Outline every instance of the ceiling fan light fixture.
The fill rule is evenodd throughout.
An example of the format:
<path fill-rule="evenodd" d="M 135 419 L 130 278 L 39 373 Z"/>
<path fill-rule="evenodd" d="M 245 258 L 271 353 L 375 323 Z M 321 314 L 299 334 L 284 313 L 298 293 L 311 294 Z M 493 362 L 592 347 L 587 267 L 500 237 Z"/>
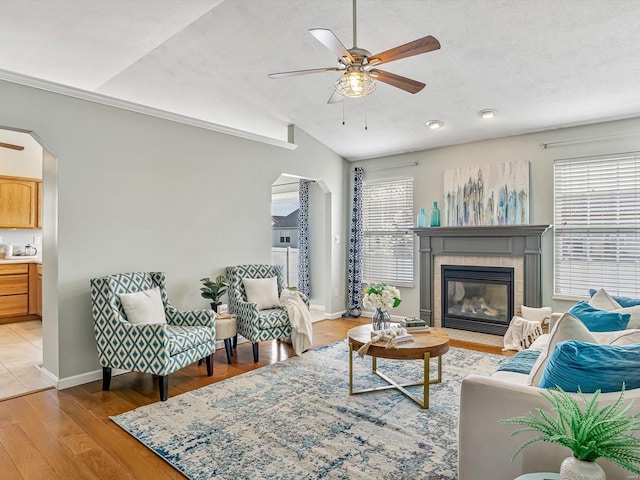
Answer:
<path fill-rule="evenodd" d="M 494 110 L 488 109 L 484 109 L 479 112 L 479 116 L 483 119 L 491 119 L 495 117 L 496 115 L 496 111 Z"/>
<path fill-rule="evenodd" d="M 441 121 L 437 120 L 431 120 L 426 123 L 426 125 L 429 129 L 434 130 L 442 128 L 444 125 L 445 124 Z"/>
<path fill-rule="evenodd" d="M 350 70 L 339 78 L 335 83 L 335 91 L 342 96 L 355 98 L 366 96 L 375 90 L 376 86 L 375 82 L 371 76 L 366 72 L 359 70 Z"/>

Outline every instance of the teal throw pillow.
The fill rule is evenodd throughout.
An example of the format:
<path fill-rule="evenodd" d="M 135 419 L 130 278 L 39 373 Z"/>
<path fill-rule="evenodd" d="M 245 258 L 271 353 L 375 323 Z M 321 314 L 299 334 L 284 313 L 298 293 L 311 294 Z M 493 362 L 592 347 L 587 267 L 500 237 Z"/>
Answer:
<path fill-rule="evenodd" d="M 569 310 L 570 313 L 582 321 L 591 332 L 606 332 L 624 330 L 627 326 L 631 317 L 630 314 L 624 314 L 599 310 L 591 306 L 586 301 L 580 301 Z"/>
<path fill-rule="evenodd" d="M 550 356 L 547 364 L 543 372 L 538 386 L 542 388 L 554 388 L 559 387 L 568 392 L 577 392 L 579 388 L 584 393 L 592 393 L 599 389 L 603 392 L 615 392 L 620 391 L 624 382 L 626 391 L 640 387 L 640 344 L 624 345 L 602 345 L 571 340 L 567 340 L 557 344 Z"/>
<path fill-rule="evenodd" d="M 640 305 L 640 299 L 638 299 L 629 297 L 610 295 L 620 306 L 624 308 L 636 306 Z M 589 293 L 590 297 L 593 297 L 597 291 L 596 289 L 589 289 Z"/>

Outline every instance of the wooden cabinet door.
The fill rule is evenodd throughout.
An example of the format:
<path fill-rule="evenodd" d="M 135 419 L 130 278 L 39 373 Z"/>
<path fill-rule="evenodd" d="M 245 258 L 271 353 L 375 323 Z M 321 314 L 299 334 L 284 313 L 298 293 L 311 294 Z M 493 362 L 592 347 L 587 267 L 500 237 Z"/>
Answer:
<path fill-rule="evenodd" d="M 8 177 L 0 177 L 0 228 L 36 228 L 36 217 L 37 209 L 36 205 L 37 197 L 37 188 L 36 181 L 25 180 Z"/>
<path fill-rule="evenodd" d="M 43 182 L 37 182 L 37 216 L 36 227 L 40 229 L 44 228 L 43 227 L 43 212 L 42 208 L 43 198 Z"/>

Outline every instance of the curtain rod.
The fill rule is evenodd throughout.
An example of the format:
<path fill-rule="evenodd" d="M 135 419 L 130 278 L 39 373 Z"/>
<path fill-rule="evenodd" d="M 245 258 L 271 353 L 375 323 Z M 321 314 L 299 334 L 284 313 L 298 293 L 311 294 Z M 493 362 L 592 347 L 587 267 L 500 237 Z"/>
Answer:
<path fill-rule="evenodd" d="M 416 161 L 411 161 L 413 162 L 397 163 L 396 163 L 392 165 L 377 167 L 369 168 L 363 168 L 365 172 L 370 171 L 375 171 L 391 169 L 402 167 L 418 166 L 420 162 Z"/>
<path fill-rule="evenodd" d="M 545 142 L 539 144 L 540 148 L 546 149 L 550 147 L 565 145 L 570 144 L 574 144 L 585 143 L 593 141 L 617 138 L 638 135 L 640 135 L 640 132 L 635 131 L 625 133 L 583 138 L 579 139 L 575 139 L 563 140 L 552 142 Z"/>

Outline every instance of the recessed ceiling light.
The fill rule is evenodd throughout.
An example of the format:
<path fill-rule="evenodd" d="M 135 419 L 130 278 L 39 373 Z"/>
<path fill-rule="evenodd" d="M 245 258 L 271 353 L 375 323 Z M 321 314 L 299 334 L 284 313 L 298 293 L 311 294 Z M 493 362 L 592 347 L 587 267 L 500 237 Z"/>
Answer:
<path fill-rule="evenodd" d="M 496 116 L 496 112 L 494 110 L 486 109 L 485 110 L 481 110 L 479 113 L 479 116 L 484 119 L 491 119 L 495 117 Z"/>
<path fill-rule="evenodd" d="M 444 124 L 442 121 L 436 120 L 431 120 L 426 123 L 426 125 L 429 129 L 433 129 L 433 130 L 441 128 L 445 125 Z"/>

